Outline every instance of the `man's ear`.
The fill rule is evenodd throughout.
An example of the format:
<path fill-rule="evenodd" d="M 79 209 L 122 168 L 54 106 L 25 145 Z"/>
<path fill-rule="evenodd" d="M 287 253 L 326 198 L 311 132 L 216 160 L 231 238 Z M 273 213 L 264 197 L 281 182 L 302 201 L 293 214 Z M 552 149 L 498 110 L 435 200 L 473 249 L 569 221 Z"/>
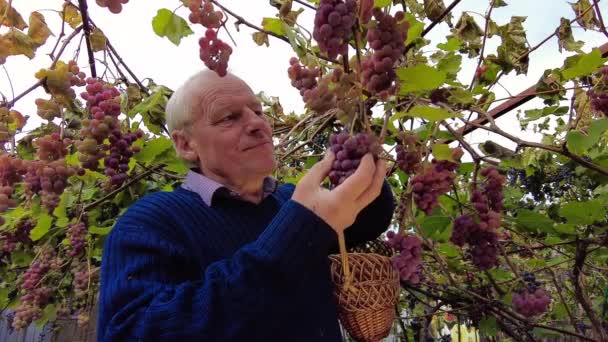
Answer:
<path fill-rule="evenodd" d="M 178 155 L 185 160 L 193 163 L 198 161 L 198 155 L 192 145 L 190 141 L 190 136 L 182 129 L 175 129 L 171 134 L 172 139 L 174 143 L 175 148 Z"/>

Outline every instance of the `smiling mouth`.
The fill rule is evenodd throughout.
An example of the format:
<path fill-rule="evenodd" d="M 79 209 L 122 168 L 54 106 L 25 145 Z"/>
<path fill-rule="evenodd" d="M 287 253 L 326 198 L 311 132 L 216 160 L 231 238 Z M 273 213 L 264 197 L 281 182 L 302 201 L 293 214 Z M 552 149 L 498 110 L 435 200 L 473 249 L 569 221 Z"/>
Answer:
<path fill-rule="evenodd" d="M 250 150 L 270 144 L 270 142 L 266 142 L 268 141 L 261 143 L 247 148 L 243 150 L 245 151 Z"/>

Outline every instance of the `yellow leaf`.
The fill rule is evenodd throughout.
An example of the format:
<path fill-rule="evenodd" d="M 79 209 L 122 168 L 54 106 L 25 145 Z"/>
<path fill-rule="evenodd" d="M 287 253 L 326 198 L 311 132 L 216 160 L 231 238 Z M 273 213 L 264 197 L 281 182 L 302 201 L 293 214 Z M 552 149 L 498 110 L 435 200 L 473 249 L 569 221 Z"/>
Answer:
<path fill-rule="evenodd" d="M 268 34 L 267 34 L 263 32 L 256 32 L 252 34 L 252 35 L 254 42 L 259 46 L 260 46 L 264 45 L 269 46 Z"/>
<path fill-rule="evenodd" d="M 67 2 L 65 2 L 63 6 L 63 11 L 59 14 L 61 17 L 68 25 L 74 29 L 83 22 L 80 14 L 77 8 L 73 5 Z"/>
<path fill-rule="evenodd" d="M 31 59 L 33 59 L 35 55 L 35 51 L 37 47 L 36 42 L 32 40 L 29 36 L 20 31 L 14 29 L 3 35 L 0 38 L 0 63 L 3 63 L 6 59 L 6 57 L 13 55 L 24 55 Z"/>
<path fill-rule="evenodd" d="M 29 23 L 30 25 L 28 31 L 28 36 L 38 45 L 36 46 L 41 46 L 45 43 L 48 38 L 52 33 L 46 24 L 44 16 L 38 12 L 32 12 L 29 19 Z"/>
<path fill-rule="evenodd" d="M 105 36 L 102 31 L 98 28 L 95 28 L 91 33 L 90 38 L 92 50 L 95 52 L 104 51 L 106 48 L 107 40 Z"/>
<path fill-rule="evenodd" d="M 18 29 L 22 30 L 27 27 L 27 26 L 21 15 L 11 6 L 11 7 L 8 7 L 8 4 L 5 0 L 0 0 L 0 26 L 14 27 Z M 7 7 L 9 8 L 7 12 Z"/>

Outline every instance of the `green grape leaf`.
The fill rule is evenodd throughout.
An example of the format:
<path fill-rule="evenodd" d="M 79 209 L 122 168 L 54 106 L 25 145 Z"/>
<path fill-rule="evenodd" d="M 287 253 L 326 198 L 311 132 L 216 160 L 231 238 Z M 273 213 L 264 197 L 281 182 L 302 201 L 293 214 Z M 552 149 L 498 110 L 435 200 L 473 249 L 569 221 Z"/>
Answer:
<path fill-rule="evenodd" d="M 262 21 L 262 26 L 264 30 L 274 33 L 281 36 L 284 36 L 286 32 L 285 31 L 284 27 L 283 22 L 281 19 L 265 17 Z"/>
<path fill-rule="evenodd" d="M 56 320 L 57 318 L 57 309 L 55 305 L 53 304 L 49 304 L 43 309 L 42 316 L 42 317 L 35 322 L 37 327 L 41 327 L 45 325 L 47 322 L 51 321 L 51 322 Z"/>
<path fill-rule="evenodd" d="M 433 145 L 432 146 L 432 153 L 435 159 L 440 160 L 454 161 L 453 160 L 452 155 L 452 151 L 449 146 L 448 144 L 435 144 Z"/>
<path fill-rule="evenodd" d="M 153 162 L 156 158 L 158 156 L 173 146 L 171 140 L 163 136 L 160 136 L 156 138 L 148 141 L 144 146 L 140 152 L 133 155 L 136 160 L 148 165 Z"/>
<path fill-rule="evenodd" d="M 480 320 L 479 325 L 480 333 L 485 336 L 496 336 L 498 330 L 498 326 L 496 320 L 496 318 L 492 316 L 485 316 Z"/>
<path fill-rule="evenodd" d="M 517 226 L 527 231 L 536 232 L 552 232 L 554 222 L 549 218 L 545 215 L 529 210 L 525 209 L 521 209 L 517 211 L 517 215 L 515 219 Z"/>
<path fill-rule="evenodd" d="M 452 52 L 458 51 L 461 47 L 463 43 L 461 40 L 455 37 L 449 37 L 447 42 L 445 43 L 441 43 L 437 44 L 437 47 L 445 51 Z"/>
<path fill-rule="evenodd" d="M 449 53 L 438 61 L 437 68 L 439 71 L 443 71 L 452 76 L 452 79 L 459 72 L 461 68 L 462 56 L 454 53 Z"/>
<path fill-rule="evenodd" d="M 38 220 L 36 225 L 30 232 L 30 237 L 32 241 L 37 241 L 46 235 L 50 229 L 53 219 L 51 216 L 44 212 L 38 216 Z"/>
<path fill-rule="evenodd" d="M 381 8 L 390 6 L 392 2 L 391 0 L 374 0 L 374 7 L 378 7 Z"/>
<path fill-rule="evenodd" d="M 578 131 L 569 131 L 566 137 L 567 145 L 568 150 L 578 155 L 582 155 L 593 145 L 593 141 Z"/>
<path fill-rule="evenodd" d="M 446 216 L 425 216 L 419 219 L 419 223 L 421 226 L 424 236 L 429 238 L 435 241 L 447 241 L 451 232 L 450 226 L 452 222 L 451 218 Z"/>
<path fill-rule="evenodd" d="M 594 120 L 589 126 L 587 131 L 588 131 L 589 140 L 591 140 L 593 144 L 597 143 L 601 136 L 607 132 L 608 130 L 608 118 L 603 118 L 598 120 Z"/>
<path fill-rule="evenodd" d="M 15 266 L 20 267 L 24 267 L 29 266 L 31 262 L 33 259 L 33 255 L 22 250 L 17 249 L 11 253 L 11 257 L 12 263 Z"/>
<path fill-rule="evenodd" d="M 586 225 L 594 223 L 594 222 L 603 220 L 608 212 L 606 207 L 598 200 L 592 200 L 594 201 L 578 202 L 570 202 L 562 204 L 559 210 L 559 215 L 567 219 L 567 222 L 571 224 L 581 224 Z"/>
<path fill-rule="evenodd" d="M 494 280 L 500 282 L 510 280 L 514 277 L 512 273 L 499 268 L 494 268 L 488 271 L 488 272 L 492 277 Z"/>
<path fill-rule="evenodd" d="M 558 223 L 560 224 L 556 224 L 554 228 L 556 232 L 560 233 L 561 234 L 572 235 L 576 235 L 577 234 L 576 227 L 574 224 L 566 223 Z"/>
<path fill-rule="evenodd" d="M 12 289 L 8 287 L 4 288 L 0 287 L 0 307 L 2 307 L 4 308 L 9 304 L 10 300 L 9 296 L 12 291 Z"/>
<path fill-rule="evenodd" d="M 459 256 L 460 254 L 459 250 L 451 244 L 447 243 L 443 243 L 445 244 L 439 244 L 436 248 L 437 251 L 447 257 L 452 258 Z"/>
<path fill-rule="evenodd" d="M 417 20 L 415 16 L 408 12 L 405 12 L 405 19 L 410 25 L 409 27 L 405 44 L 408 45 L 413 42 L 420 38 L 421 38 L 421 34 L 424 29 L 424 24 Z"/>
<path fill-rule="evenodd" d="M 104 236 L 108 234 L 109 234 L 112 229 L 112 227 L 103 227 L 91 226 L 88 228 L 88 232 L 94 235 Z"/>
<path fill-rule="evenodd" d="M 155 86 L 151 95 L 146 98 L 127 113 L 128 117 L 133 118 L 137 113 L 141 114 L 145 125 L 153 134 L 160 134 L 165 123 L 165 106 L 172 92 L 170 89 L 163 86 Z"/>
<path fill-rule="evenodd" d="M 168 9 L 164 8 L 158 10 L 156 15 L 152 21 L 153 31 L 159 36 L 168 38 L 174 45 L 180 45 L 181 39 L 194 33 L 191 29 L 186 20 L 176 14 Z"/>
<path fill-rule="evenodd" d="M 425 64 L 420 64 L 409 67 L 397 69 L 396 73 L 401 81 L 401 87 L 399 91 L 400 96 L 411 92 L 418 91 L 435 89 L 441 86 L 445 82 L 447 74 L 443 71 L 438 70 Z"/>
<path fill-rule="evenodd" d="M 570 80 L 577 77 L 586 75 L 590 74 L 594 72 L 608 60 L 608 58 L 602 58 L 602 55 L 599 49 L 595 48 L 589 53 L 585 54 L 578 54 L 578 55 L 566 58 L 566 59 L 562 73 L 564 80 Z"/>

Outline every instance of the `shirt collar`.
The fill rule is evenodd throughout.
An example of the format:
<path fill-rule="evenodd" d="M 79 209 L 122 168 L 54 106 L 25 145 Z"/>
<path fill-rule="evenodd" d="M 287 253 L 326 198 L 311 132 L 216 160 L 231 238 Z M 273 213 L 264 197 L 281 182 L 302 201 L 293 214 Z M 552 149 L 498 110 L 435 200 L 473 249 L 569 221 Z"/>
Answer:
<path fill-rule="evenodd" d="M 182 184 L 182 188 L 192 191 L 198 194 L 206 205 L 211 206 L 214 196 L 226 196 L 230 198 L 240 198 L 239 194 L 230 190 L 220 183 L 198 172 L 198 169 L 190 169 L 187 174 L 185 182 Z M 272 177 L 265 177 L 263 184 L 263 198 L 265 198 L 272 193 L 275 192 L 278 186 L 278 181 Z M 219 190 L 227 190 L 225 191 L 217 191 Z"/>

